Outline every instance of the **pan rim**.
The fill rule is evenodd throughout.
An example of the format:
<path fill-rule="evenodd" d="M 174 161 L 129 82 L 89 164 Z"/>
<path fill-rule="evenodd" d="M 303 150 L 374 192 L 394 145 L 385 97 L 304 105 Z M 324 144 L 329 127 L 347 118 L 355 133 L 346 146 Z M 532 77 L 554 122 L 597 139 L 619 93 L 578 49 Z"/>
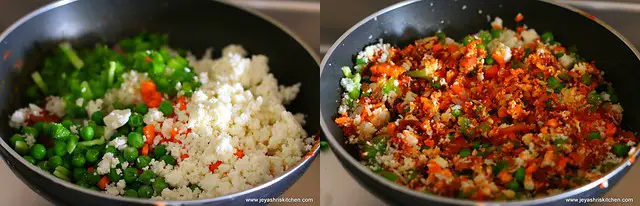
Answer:
<path fill-rule="evenodd" d="M 389 181 L 374 173 L 349 154 L 341 145 L 329 131 L 325 115 L 324 117 L 322 107 L 320 107 L 320 126 L 330 145 L 336 156 L 340 155 L 341 162 L 346 162 L 376 182 L 386 188 L 395 190 L 420 199 L 427 199 L 448 204 L 465 205 L 535 205 L 555 202 L 570 198 L 575 195 L 592 189 L 604 183 L 620 172 L 633 165 L 632 158 L 635 159 L 640 155 L 640 143 L 635 145 L 636 151 L 628 157 L 613 170 L 597 180 L 593 181 L 588 184 L 554 195 L 541 198 L 529 199 L 521 201 L 509 201 L 505 202 L 489 201 L 485 201 L 479 202 L 470 200 L 453 198 L 430 194 L 421 193 L 398 184 Z M 422 1 L 423 0 L 410 0 L 393 4 L 370 15 L 361 20 L 350 28 L 335 41 L 324 56 L 320 66 L 322 79 L 322 73 L 327 65 L 329 58 L 345 39 L 354 31 L 359 28 L 364 24 L 374 19 L 378 16 L 399 8 Z M 571 12 L 579 14 L 585 18 L 595 22 L 606 29 L 613 34 L 627 46 L 634 54 L 640 62 L 640 54 L 633 44 L 616 30 L 606 23 L 599 19 L 593 17 L 586 12 L 569 5 L 551 0 L 540 0 L 541 2 L 563 8 Z"/>
<path fill-rule="evenodd" d="M 305 166 L 304 173 L 318 155 L 320 149 L 317 144 L 313 146 L 312 150 L 305 154 L 299 162 L 294 167 L 290 168 L 280 175 L 268 181 L 251 188 L 234 193 L 205 199 L 183 200 L 155 200 L 135 198 L 130 198 L 122 196 L 114 196 L 101 192 L 90 190 L 60 179 L 49 173 L 43 171 L 34 165 L 28 162 L 15 151 L 2 139 L 0 145 L 10 156 L 36 173 L 48 179 L 61 186 L 90 195 L 118 201 L 140 204 L 163 205 L 203 204 L 232 199 L 236 199 L 241 197 L 269 187 L 300 170 Z M 319 65 L 320 58 L 317 52 L 313 50 L 311 46 L 296 33 L 279 21 L 261 12 L 251 8 L 241 7 L 230 2 L 226 2 L 219 0 L 208 0 L 224 5 L 229 6 L 257 17 L 266 21 L 279 29 L 295 40 L 314 60 L 316 65 Z M 23 16 L 8 27 L 0 35 L 0 44 L 4 41 L 7 36 L 24 23 L 41 14 L 65 5 L 80 1 L 78 0 L 61 0 L 49 3 L 38 8 Z M 8 161 L 3 159 L 9 167 L 14 168 Z M 43 197 L 45 199 L 49 201 L 49 198 Z"/>

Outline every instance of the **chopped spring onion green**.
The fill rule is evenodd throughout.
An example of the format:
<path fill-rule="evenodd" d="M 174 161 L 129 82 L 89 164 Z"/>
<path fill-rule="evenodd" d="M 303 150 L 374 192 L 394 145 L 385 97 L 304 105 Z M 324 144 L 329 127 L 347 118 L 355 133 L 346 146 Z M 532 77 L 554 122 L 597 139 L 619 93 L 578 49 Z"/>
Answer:
<path fill-rule="evenodd" d="M 78 55 L 76 53 L 71 46 L 69 42 L 64 42 L 59 45 L 59 46 L 62 51 L 73 65 L 76 69 L 80 69 L 84 67 L 84 63 L 82 59 L 80 59 Z"/>
<path fill-rule="evenodd" d="M 37 72 L 32 73 L 32 78 L 36 84 L 41 90 L 42 92 L 46 94 L 47 92 L 47 86 L 44 82 L 40 74 L 36 71 Z"/>

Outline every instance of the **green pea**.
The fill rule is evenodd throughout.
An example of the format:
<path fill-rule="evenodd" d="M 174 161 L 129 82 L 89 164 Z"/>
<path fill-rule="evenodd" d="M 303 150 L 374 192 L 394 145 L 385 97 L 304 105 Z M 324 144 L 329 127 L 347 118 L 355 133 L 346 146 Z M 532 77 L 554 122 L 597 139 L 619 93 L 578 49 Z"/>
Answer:
<path fill-rule="evenodd" d="M 129 119 L 129 125 L 134 128 L 137 127 L 141 127 L 143 124 L 143 117 L 139 114 L 133 114 Z"/>
<path fill-rule="evenodd" d="M 94 127 L 94 136 L 93 134 L 94 139 L 98 139 L 104 137 L 105 127 L 103 126 L 92 126 L 93 129 Z M 110 137 L 106 137 L 104 138 L 108 138 Z"/>
<path fill-rule="evenodd" d="M 67 151 L 66 152 L 67 144 L 64 142 L 57 142 L 52 149 L 55 155 L 58 156 L 62 157 Z"/>
<path fill-rule="evenodd" d="M 125 197 L 130 197 L 137 198 L 138 196 L 138 192 L 134 189 L 127 189 L 124 194 Z"/>
<path fill-rule="evenodd" d="M 160 144 L 155 147 L 153 153 L 154 151 L 154 155 L 156 159 L 161 159 L 159 158 L 167 154 L 167 150 L 165 145 L 161 144 Z"/>
<path fill-rule="evenodd" d="M 452 111 L 452 115 L 455 117 L 459 117 L 462 113 L 463 112 L 459 109 L 455 109 Z"/>
<path fill-rule="evenodd" d="M 107 176 L 111 182 L 116 182 L 120 180 L 121 179 L 122 179 L 121 175 L 118 174 L 115 168 L 111 168 L 109 174 L 108 172 Z"/>
<path fill-rule="evenodd" d="M 15 148 L 15 143 L 18 141 L 25 141 L 25 137 L 23 135 L 19 134 L 15 134 L 11 136 L 9 140 L 11 146 Z"/>
<path fill-rule="evenodd" d="M 630 145 L 629 147 L 627 144 L 620 142 L 618 143 L 616 143 L 612 148 L 613 151 L 617 156 L 621 157 L 625 157 L 627 156 L 630 149 Z"/>
<path fill-rule="evenodd" d="M 520 186 L 518 182 L 514 179 L 515 180 L 512 180 L 506 184 L 506 188 L 516 191 L 517 190 L 519 190 Z"/>
<path fill-rule="evenodd" d="M 31 155 L 34 159 L 38 160 L 42 160 L 46 155 L 47 152 L 45 146 L 41 144 L 36 144 L 32 146 L 31 151 Z"/>
<path fill-rule="evenodd" d="M 141 148 L 144 144 L 144 140 L 142 134 L 135 132 L 130 132 L 127 139 L 127 144 L 131 147 L 137 148 Z"/>
<path fill-rule="evenodd" d="M 81 129 L 80 134 L 84 141 L 85 140 L 92 140 L 94 136 L 94 129 L 90 126 L 86 126 Z"/>
<path fill-rule="evenodd" d="M 470 155 L 471 153 L 471 151 L 469 149 L 465 148 L 459 151 L 459 155 L 462 157 L 466 157 Z"/>
<path fill-rule="evenodd" d="M 142 155 L 138 157 L 136 161 L 136 167 L 141 169 L 149 165 L 151 161 L 151 157 L 144 155 Z"/>
<path fill-rule="evenodd" d="M 509 163 L 505 160 L 501 160 L 499 161 L 494 165 L 493 170 L 493 174 L 497 174 L 496 175 L 503 170 L 507 168 L 508 164 Z"/>
<path fill-rule="evenodd" d="M 166 155 L 164 156 L 163 156 L 158 160 L 162 161 L 166 162 L 165 163 L 170 165 L 174 165 L 176 164 L 176 160 L 170 155 Z"/>
<path fill-rule="evenodd" d="M 320 149 L 323 151 L 327 151 L 325 150 L 329 149 L 329 145 L 328 142 L 324 141 L 321 141 L 320 144 Z"/>
<path fill-rule="evenodd" d="M 36 163 L 36 161 L 33 157 L 29 156 L 24 156 L 23 158 L 30 163 L 35 165 Z"/>
<path fill-rule="evenodd" d="M 40 132 L 44 131 L 43 130 L 43 127 L 45 123 L 45 122 L 40 121 L 35 123 L 34 122 L 33 127 L 36 129 Z"/>
<path fill-rule="evenodd" d="M 160 177 L 157 177 L 153 183 L 152 182 L 152 187 L 156 193 L 160 194 L 163 189 L 167 188 L 167 185 L 164 178 Z"/>
<path fill-rule="evenodd" d="M 56 155 L 55 154 L 53 150 L 52 149 L 48 149 L 46 152 L 46 157 L 47 159 L 52 157 Z"/>
<path fill-rule="evenodd" d="M 138 176 L 138 172 L 136 168 L 129 167 L 125 169 L 124 173 L 123 178 L 127 183 L 131 183 L 135 181 L 137 181 L 136 180 Z"/>
<path fill-rule="evenodd" d="M 86 168 L 80 167 L 77 167 L 72 170 L 73 177 L 76 181 L 85 180 L 87 177 L 87 172 Z"/>
<path fill-rule="evenodd" d="M 97 125 L 104 126 L 104 123 L 103 118 L 105 117 L 105 113 L 102 111 L 95 111 L 91 116 L 91 120 L 97 124 Z"/>
<path fill-rule="evenodd" d="M 86 161 L 84 156 L 80 154 L 75 154 L 77 155 L 74 155 L 71 161 L 71 164 L 76 167 L 82 167 L 84 166 Z"/>
<path fill-rule="evenodd" d="M 594 131 L 590 132 L 588 136 L 588 140 L 601 139 L 601 136 L 599 132 L 597 131 Z"/>
<path fill-rule="evenodd" d="M 54 156 L 48 159 L 48 168 L 56 168 L 56 167 L 61 165 L 63 161 L 61 157 L 57 156 Z"/>
<path fill-rule="evenodd" d="M 49 122 L 45 122 L 44 124 L 43 122 L 42 130 L 43 134 L 50 136 L 52 135 L 52 129 L 54 125 L 54 124 Z"/>
<path fill-rule="evenodd" d="M 107 145 L 109 146 L 106 146 L 104 153 L 106 154 L 107 153 L 112 153 L 114 156 L 118 154 L 118 150 L 114 147 L 116 146 L 111 145 Z"/>
<path fill-rule="evenodd" d="M 15 150 L 18 154 L 23 155 L 28 153 L 29 151 L 29 147 L 26 142 L 22 141 L 16 141 L 15 144 Z"/>
<path fill-rule="evenodd" d="M 519 182 L 523 182 L 525 177 L 525 169 L 521 167 L 515 170 L 517 171 L 514 172 L 514 176 L 517 181 Z"/>
<path fill-rule="evenodd" d="M 553 34 L 550 32 L 546 32 L 544 33 L 540 36 L 542 41 L 546 43 L 550 43 L 553 42 L 554 38 Z"/>
<path fill-rule="evenodd" d="M 484 43 L 487 43 L 491 41 L 492 39 L 493 41 L 493 37 L 490 32 L 486 31 L 481 31 L 479 34 L 480 38 L 482 39 Z"/>
<path fill-rule="evenodd" d="M 146 170 L 142 172 L 139 177 L 139 181 L 146 185 L 152 184 L 151 183 L 151 181 L 154 177 L 155 179 L 155 173 L 153 171 L 149 170 Z"/>
<path fill-rule="evenodd" d="M 152 187 L 145 185 L 141 186 L 140 187 L 138 190 L 138 197 L 143 198 L 149 198 L 153 195 L 153 191 Z"/>
<path fill-rule="evenodd" d="M 164 100 L 159 106 L 158 110 L 162 112 L 166 118 L 166 116 L 170 116 L 174 113 L 174 109 L 173 106 L 170 101 L 166 100 Z"/>
<path fill-rule="evenodd" d="M 131 131 L 129 127 L 125 126 L 121 127 L 117 130 L 117 132 L 122 134 L 125 135 L 129 134 Z"/>
<path fill-rule="evenodd" d="M 143 103 L 138 103 L 140 104 L 137 104 L 135 108 L 135 112 L 139 113 L 140 114 L 144 114 L 148 113 L 148 109 L 147 105 Z"/>
<path fill-rule="evenodd" d="M 89 149 L 86 151 L 85 158 L 88 163 L 93 163 L 97 162 L 98 158 L 100 152 L 98 150 L 94 149 Z"/>
<path fill-rule="evenodd" d="M 485 64 L 489 65 L 493 65 L 495 62 L 495 60 L 491 57 L 486 57 L 485 60 Z"/>
<path fill-rule="evenodd" d="M 138 150 L 136 148 L 130 147 L 126 147 L 123 152 L 124 153 L 124 157 L 126 161 L 132 162 L 136 160 L 138 156 Z"/>
<path fill-rule="evenodd" d="M 39 137 L 39 132 L 36 128 L 28 126 L 22 128 L 22 132 L 26 135 L 28 134 L 35 138 Z"/>
<path fill-rule="evenodd" d="M 63 126 L 66 128 L 70 128 L 73 124 L 73 121 L 69 119 L 66 119 L 62 121 L 61 124 Z"/>

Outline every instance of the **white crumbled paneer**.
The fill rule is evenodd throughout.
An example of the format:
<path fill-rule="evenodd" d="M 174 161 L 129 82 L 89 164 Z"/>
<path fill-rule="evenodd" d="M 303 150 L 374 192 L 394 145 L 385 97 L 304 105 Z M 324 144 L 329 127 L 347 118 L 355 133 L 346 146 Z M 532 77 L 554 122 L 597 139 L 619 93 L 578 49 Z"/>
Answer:
<path fill-rule="evenodd" d="M 102 175 L 109 173 L 111 168 L 115 168 L 116 166 L 119 162 L 118 158 L 113 156 L 113 153 L 107 153 L 103 155 L 102 159 L 98 164 L 98 166 L 96 170 L 97 174 Z"/>
<path fill-rule="evenodd" d="M 116 149 L 121 150 L 122 150 L 127 147 L 127 137 L 123 135 L 115 138 L 108 143 L 108 145 L 114 146 Z"/>
<path fill-rule="evenodd" d="M 110 129 L 116 129 L 126 124 L 129 119 L 131 115 L 131 111 L 130 109 L 126 109 L 124 110 L 114 110 L 106 116 L 103 119 L 104 122 L 106 127 Z"/>
<path fill-rule="evenodd" d="M 564 54 L 563 56 L 562 56 L 558 59 L 561 65 L 565 68 L 571 68 L 571 67 L 575 61 L 575 60 L 572 56 Z"/>
<path fill-rule="evenodd" d="M 535 30 L 536 29 L 530 29 L 523 31 L 521 34 L 523 40 L 525 44 L 531 43 L 534 42 L 535 39 L 540 38 Z"/>
<path fill-rule="evenodd" d="M 10 121 L 9 123 L 10 127 L 16 128 L 20 128 L 21 127 L 26 126 L 26 122 L 30 115 L 31 116 L 41 116 L 43 111 L 41 108 L 34 104 L 29 104 L 29 106 L 27 107 L 16 110 L 10 117 Z"/>
<path fill-rule="evenodd" d="M 166 118 L 158 109 L 150 109 L 143 119 L 146 124 L 154 124 L 157 135 L 152 144 L 165 144 L 169 154 L 180 162 L 174 166 L 158 160 L 152 160 L 148 168 L 165 179 L 170 188 L 165 189 L 153 199 L 162 200 L 182 200 L 213 197 L 237 192 L 251 188 L 274 178 L 295 165 L 310 148 L 314 141 L 305 141 L 307 134 L 302 127 L 305 120 L 304 115 L 288 112 L 283 105 L 292 101 L 299 91 L 300 83 L 289 86 L 279 85 L 277 80 L 269 71 L 267 56 L 258 55 L 246 58 L 247 52 L 239 46 L 232 45 L 222 50 L 223 56 L 218 59 L 211 59 L 207 53 L 203 59 L 198 60 L 188 56 L 195 71 L 200 73 L 198 80 L 203 84 L 187 101 L 186 109 L 182 112 L 177 104 L 174 108 L 175 116 Z M 174 129 L 177 133 L 174 138 L 181 142 L 159 142 L 163 137 L 171 136 Z M 187 186 L 197 184 L 201 189 L 192 190 Z M 238 156 L 238 151 L 242 151 L 242 157 Z M 212 172 L 211 165 L 217 165 Z M 183 154 L 189 157 L 182 159 Z"/>
<path fill-rule="evenodd" d="M 92 114 L 96 112 L 102 110 L 103 104 L 103 100 L 101 99 L 98 99 L 94 100 L 90 100 L 87 104 L 85 108 L 89 117 L 91 117 Z"/>
<path fill-rule="evenodd" d="M 491 22 L 491 26 L 494 28 L 502 28 L 503 26 L 503 20 L 501 18 L 497 17 L 496 16 L 493 22 Z"/>
<path fill-rule="evenodd" d="M 119 88 L 113 88 L 108 90 L 105 95 L 103 99 L 103 104 L 107 105 L 106 110 L 110 111 L 114 109 L 113 104 L 117 102 L 124 105 L 131 105 L 136 104 L 142 102 L 142 98 L 140 94 L 140 86 L 142 82 L 148 79 L 147 73 L 139 73 L 134 70 L 128 72 L 123 74 L 124 81 Z"/>
<path fill-rule="evenodd" d="M 45 110 L 52 114 L 53 114 L 59 117 L 63 117 L 66 113 L 65 111 L 66 105 L 65 101 L 60 97 L 56 96 L 50 96 L 46 98 L 46 101 Z"/>

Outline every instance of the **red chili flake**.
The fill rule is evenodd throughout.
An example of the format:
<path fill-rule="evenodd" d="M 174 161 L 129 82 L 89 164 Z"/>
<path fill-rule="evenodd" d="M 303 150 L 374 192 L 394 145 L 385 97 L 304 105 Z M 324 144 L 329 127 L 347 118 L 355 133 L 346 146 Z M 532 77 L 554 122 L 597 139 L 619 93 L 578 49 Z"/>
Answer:
<path fill-rule="evenodd" d="M 23 60 L 18 60 L 14 65 L 14 67 L 20 69 L 18 68 L 22 68 L 23 64 Z"/>
<path fill-rule="evenodd" d="M 211 164 L 210 166 L 209 164 L 209 170 L 213 173 L 215 172 L 222 163 L 223 162 L 219 160 L 217 161 L 216 162 Z"/>
<path fill-rule="evenodd" d="M 8 50 L 4 52 L 2 60 L 6 60 L 10 55 L 11 54 L 11 50 Z"/>
<path fill-rule="evenodd" d="M 240 159 L 244 157 L 244 155 L 243 150 L 239 149 L 236 149 L 236 152 L 233 154 L 239 158 L 237 159 Z"/>

